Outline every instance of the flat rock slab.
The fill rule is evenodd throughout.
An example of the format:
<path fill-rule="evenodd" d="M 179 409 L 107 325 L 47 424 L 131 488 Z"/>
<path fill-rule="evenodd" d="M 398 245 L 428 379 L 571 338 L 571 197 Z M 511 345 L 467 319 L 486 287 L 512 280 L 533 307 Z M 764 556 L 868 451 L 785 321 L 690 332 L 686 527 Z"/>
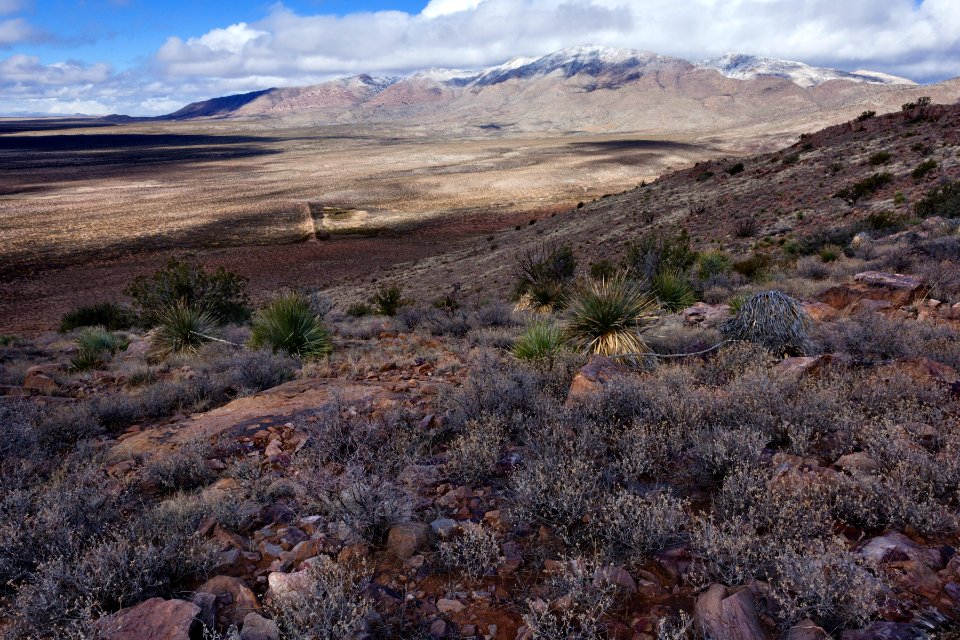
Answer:
<path fill-rule="evenodd" d="M 232 436 L 252 435 L 267 426 L 285 424 L 298 416 L 338 400 L 349 406 L 355 406 L 359 409 L 370 408 L 385 403 L 398 402 L 406 397 L 389 390 L 387 383 L 369 382 L 324 378 L 292 381 L 254 396 L 239 398 L 219 408 L 192 416 L 176 423 L 147 429 L 127 437 L 115 445 L 109 455 L 111 461 L 130 459 L 139 454 L 172 449 L 198 439 L 210 440 L 228 433 Z"/>
<path fill-rule="evenodd" d="M 132 607 L 120 611 L 97 622 L 97 628 L 103 640 L 190 640 L 197 636 L 199 623 L 196 618 L 200 611 L 197 605 L 181 600 L 164 600 L 160 598 L 152 598 Z"/>

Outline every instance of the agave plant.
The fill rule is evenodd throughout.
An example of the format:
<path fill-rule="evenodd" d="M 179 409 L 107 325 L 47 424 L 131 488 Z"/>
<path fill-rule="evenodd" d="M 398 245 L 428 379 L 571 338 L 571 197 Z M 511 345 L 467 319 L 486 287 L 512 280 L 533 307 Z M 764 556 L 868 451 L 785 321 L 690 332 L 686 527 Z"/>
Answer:
<path fill-rule="evenodd" d="M 808 335 L 811 319 L 799 301 L 779 291 L 773 290 L 758 293 L 742 302 L 734 315 L 722 325 L 721 330 L 727 340 L 743 340 L 761 345 L 777 355 L 792 354 L 802 355 L 811 351 L 811 343 Z"/>
<path fill-rule="evenodd" d="M 513 355 L 521 360 L 538 361 L 547 360 L 551 361 L 556 357 L 563 347 L 563 333 L 560 328 L 550 322 L 535 322 L 529 326 L 525 332 L 518 337 L 513 347 Z"/>
<path fill-rule="evenodd" d="M 324 324 L 312 311 L 307 300 L 298 294 L 292 293 L 278 297 L 257 312 L 253 319 L 250 343 L 254 348 L 267 348 L 305 358 L 318 358 L 328 355 L 332 350 L 332 339 Z"/>
<path fill-rule="evenodd" d="M 640 334 L 654 323 L 659 308 L 654 298 L 644 293 L 638 285 L 622 276 L 587 282 L 578 287 L 571 297 L 568 320 L 565 333 L 570 342 L 577 348 L 589 353 L 604 355 L 617 355 L 647 351 L 647 346 Z"/>
<path fill-rule="evenodd" d="M 652 290 L 662 307 L 671 312 L 677 312 L 687 308 L 695 303 L 696 298 L 692 288 L 681 272 L 667 272 L 661 273 L 654 277 L 651 286 Z"/>
<path fill-rule="evenodd" d="M 193 353 L 217 334 L 219 326 L 218 318 L 209 311 L 192 307 L 181 301 L 160 310 L 157 315 L 158 324 L 151 336 L 150 356 L 155 359 L 164 359 L 175 353 Z"/>

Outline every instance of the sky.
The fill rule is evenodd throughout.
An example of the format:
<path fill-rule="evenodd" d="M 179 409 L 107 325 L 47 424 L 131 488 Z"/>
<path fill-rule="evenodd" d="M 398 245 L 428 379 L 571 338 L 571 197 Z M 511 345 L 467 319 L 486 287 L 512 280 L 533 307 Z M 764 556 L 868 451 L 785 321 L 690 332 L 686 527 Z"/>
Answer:
<path fill-rule="evenodd" d="M 287 0 L 280 2 L 237 0 L 0 0 L 0 114 L 107 114 L 154 115 L 171 112 L 192 101 L 272 87 L 306 85 L 352 74 L 400 75 L 431 67 L 474 69 L 498 64 L 517 56 L 544 55 L 565 47 L 589 44 L 635 48 L 695 60 L 737 52 L 788 59 L 847 70 L 869 69 L 929 82 L 960 76 L 960 0 L 354 0 Z"/>

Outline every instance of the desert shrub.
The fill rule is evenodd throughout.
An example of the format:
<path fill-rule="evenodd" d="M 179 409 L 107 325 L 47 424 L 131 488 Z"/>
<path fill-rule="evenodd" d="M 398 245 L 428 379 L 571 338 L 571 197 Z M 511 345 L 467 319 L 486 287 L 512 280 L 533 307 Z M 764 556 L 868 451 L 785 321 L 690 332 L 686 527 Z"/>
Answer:
<path fill-rule="evenodd" d="M 696 262 L 697 254 L 691 247 L 688 233 L 685 228 L 676 233 L 652 233 L 645 236 L 638 241 L 628 246 L 624 262 L 625 268 L 631 273 L 647 279 L 651 279 L 661 272 L 685 272 Z"/>
<path fill-rule="evenodd" d="M 459 482 L 474 484 L 480 483 L 493 475 L 495 466 L 499 460 L 507 435 L 507 430 L 501 419 L 488 416 L 481 416 L 465 425 L 461 434 L 450 443 L 448 450 L 448 469 L 452 477 Z"/>
<path fill-rule="evenodd" d="M 379 315 L 390 316 L 395 316 L 400 307 L 409 303 L 403 297 L 402 290 L 397 284 L 381 285 L 371 297 L 369 301 L 374 307 Z"/>
<path fill-rule="evenodd" d="M 724 337 L 729 340 L 742 340 L 759 344 L 776 354 L 809 352 L 812 348 L 808 334 L 811 321 L 800 302 L 778 291 L 766 291 L 754 295 L 744 302 L 735 315 L 725 322 L 722 326 Z"/>
<path fill-rule="evenodd" d="M 607 259 L 601 259 L 590 264 L 590 277 L 593 279 L 608 279 L 615 276 L 618 269 L 617 265 Z"/>
<path fill-rule="evenodd" d="M 428 314 L 428 312 L 422 308 L 415 306 L 404 306 L 399 309 L 394 317 L 394 325 L 400 329 L 409 332 L 413 331 L 423 323 Z"/>
<path fill-rule="evenodd" d="M 568 320 L 565 329 L 565 334 L 574 347 L 588 353 L 607 355 L 618 355 L 647 351 L 646 344 L 639 334 L 654 323 L 657 310 L 656 302 L 641 290 L 638 285 L 621 276 L 611 280 L 593 281 L 582 284 L 572 296 Z"/>
<path fill-rule="evenodd" d="M 359 467 L 352 467 L 340 478 L 331 481 L 319 497 L 328 515 L 345 523 L 366 540 L 373 542 L 379 542 L 385 539 L 387 533 L 393 525 L 411 520 L 413 506 L 412 498 L 408 492 L 381 475 L 368 473 Z"/>
<path fill-rule="evenodd" d="M 616 493 L 607 496 L 597 516 L 597 530 L 606 559 L 614 563 L 641 563 L 642 559 L 684 540 L 688 526 L 687 504 L 665 493 L 659 493 L 640 496 L 625 490 L 621 490 Z"/>
<path fill-rule="evenodd" d="M 84 371 L 102 367 L 115 352 L 127 346 L 128 340 L 101 327 L 88 327 L 75 338 L 79 350 L 70 358 L 70 369 L 76 371 Z"/>
<path fill-rule="evenodd" d="M 576 261 L 571 248 L 567 245 L 558 246 L 543 245 L 538 248 L 525 251 L 517 256 L 515 270 L 516 281 L 515 294 L 519 299 L 528 294 L 532 300 L 534 307 L 551 309 L 562 306 L 565 292 L 576 271 Z"/>
<path fill-rule="evenodd" d="M 743 172 L 745 169 L 744 163 L 738 162 L 729 167 L 725 170 L 730 176 L 736 175 Z"/>
<path fill-rule="evenodd" d="M 277 352 L 285 352 L 291 355 L 309 359 L 328 356 L 333 347 L 331 336 L 321 320 L 315 315 L 303 297 L 297 294 L 286 294 L 275 299 L 257 311 L 253 318 L 250 343 L 255 348 L 267 348 Z"/>
<path fill-rule="evenodd" d="M 721 250 L 709 250 L 701 253 L 698 257 L 695 267 L 697 277 L 701 280 L 707 280 L 716 276 L 729 274 L 732 270 L 732 261 L 729 255 Z"/>
<path fill-rule="evenodd" d="M 127 308 L 111 302 L 103 302 L 76 308 L 62 317 L 59 328 L 60 332 L 68 332 L 78 328 L 99 326 L 112 331 L 126 329 L 134 325 L 135 321 L 134 314 Z"/>
<path fill-rule="evenodd" d="M 822 259 L 812 257 L 808 256 L 798 261 L 796 269 L 799 276 L 813 280 L 823 280 L 831 276 L 831 272 Z"/>
<path fill-rule="evenodd" d="M 493 327 L 508 327 L 516 324 L 513 314 L 513 310 L 511 306 L 503 303 L 495 303 L 482 306 L 474 314 L 477 326 L 482 328 Z"/>
<path fill-rule="evenodd" d="M 451 336 L 457 338 L 461 338 L 467 335 L 473 327 L 469 316 L 464 310 L 455 310 L 451 312 L 446 312 L 436 309 L 431 309 L 425 316 L 425 323 L 432 335 L 439 336 Z"/>
<path fill-rule="evenodd" d="M 211 454 L 211 448 L 208 443 L 199 440 L 179 447 L 174 451 L 168 454 L 162 454 L 150 460 L 143 471 L 143 479 L 150 486 L 156 487 L 162 492 L 167 494 L 179 491 L 188 491 L 206 485 L 213 479 L 214 475 L 210 468 L 206 466 L 206 460 Z"/>
<path fill-rule="evenodd" d="M 104 352 L 100 351 L 81 348 L 70 357 L 69 370 L 79 372 L 100 369 L 106 364 L 107 358 Z"/>
<path fill-rule="evenodd" d="M 799 151 L 785 155 L 780 162 L 784 165 L 790 165 L 794 164 L 799 161 L 800 157 Z"/>
<path fill-rule="evenodd" d="M 879 313 L 864 312 L 829 323 L 816 324 L 814 335 L 819 351 L 847 353 L 860 363 L 877 364 L 900 358 L 927 357 L 954 367 L 960 365 L 960 350 L 957 346 L 958 332 L 948 326 L 923 323 L 915 323 L 889 317 Z"/>
<path fill-rule="evenodd" d="M 374 607 L 364 592 L 370 581 L 365 566 L 351 566 L 338 564 L 326 556 L 320 556 L 320 562 L 314 563 L 309 570 L 309 588 L 292 590 L 277 598 L 269 607 L 285 638 L 313 638 L 317 640 L 337 640 L 351 637 L 363 630 L 367 616 Z"/>
<path fill-rule="evenodd" d="M 734 225 L 734 235 L 738 238 L 747 238 L 755 236 L 759 229 L 759 224 L 755 217 L 748 216 L 746 217 L 738 218 Z"/>
<path fill-rule="evenodd" d="M 653 278 L 651 282 L 651 290 L 661 307 L 671 312 L 678 312 L 693 305 L 696 299 L 693 289 L 684 275 L 678 272 L 662 272 Z"/>
<path fill-rule="evenodd" d="M 373 315 L 374 313 L 374 308 L 369 304 L 362 302 L 350 304 L 346 310 L 347 315 L 355 318 Z"/>
<path fill-rule="evenodd" d="M 915 180 L 919 180 L 925 177 L 928 173 L 937 168 L 938 164 L 934 159 L 927 159 L 922 162 L 912 170 L 911 175 Z"/>
<path fill-rule="evenodd" d="M 515 341 L 512 350 L 513 355 L 521 360 L 552 363 L 562 350 L 564 346 L 564 338 L 562 329 L 550 322 L 542 321 L 531 324 Z"/>
<path fill-rule="evenodd" d="M 910 111 L 915 109 L 922 108 L 932 105 L 932 99 L 929 97 L 920 97 L 915 101 L 906 103 L 902 105 L 902 112 Z"/>
<path fill-rule="evenodd" d="M 866 110 L 859 115 L 856 119 L 857 122 L 862 122 L 871 119 L 877 116 L 876 111 L 870 110 Z"/>
<path fill-rule="evenodd" d="M 194 353 L 212 337 L 216 337 L 219 329 L 218 319 L 212 312 L 189 306 L 182 302 L 175 302 L 165 309 L 157 311 L 155 316 L 156 329 L 151 336 L 150 357 L 161 360 L 180 353 Z"/>
<path fill-rule="evenodd" d="M 157 271 L 151 276 L 137 276 L 124 292 L 131 297 L 142 321 L 149 327 L 159 323 L 166 310 L 180 303 L 188 307 L 208 310 L 223 322 L 243 322 L 250 316 L 245 278 L 221 268 L 211 274 L 198 266 L 172 258 L 164 269 Z"/>
<path fill-rule="evenodd" d="M 733 262 L 733 270 L 737 273 L 744 277 L 755 281 L 765 275 L 771 265 L 771 261 L 769 257 L 763 254 L 758 253 L 744 259 Z"/>
<path fill-rule="evenodd" d="M 478 524 L 468 523 L 462 527 L 462 531 L 439 544 L 438 548 L 440 564 L 448 571 L 458 571 L 471 580 L 476 580 L 494 571 L 502 559 L 498 542 L 494 533 Z"/>
<path fill-rule="evenodd" d="M 866 219 L 867 225 L 872 229 L 878 231 L 893 229 L 903 224 L 903 220 L 900 215 L 888 210 L 884 210 L 877 212 L 872 212 Z"/>
<path fill-rule="evenodd" d="M 892 157 L 888 151 L 880 151 L 873 154 L 869 157 L 868 162 L 870 166 L 875 166 L 884 165 L 889 163 Z"/>
<path fill-rule="evenodd" d="M 836 246 L 828 245 L 821 248 L 819 253 L 820 260 L 825 263 L 829 263 L 834 262 L 839 259 L 842 254 L 842 249 Z"/>
<path fill-rule="evenodd" d="M 239 393 L 256 392 L 274 387 L 293 379 L 297 368 L 297 361 L 283 353 L 276 353 L 266 350 L 233 350 L 212 361 L 211 366 L 226 385 Z"/>
<path fill-rule="evenodd" d="M 617 603 L 618 590 L 616 586 L 604 580 L 595 580 L 596 566 L 581 559 L 566 561 L 561 572 L 550 577 L 547 586 L 546 598 L 527 601 L 527 612 L 521 617 L 530 632 L 533 640 L 561 640 L 603 638 L 605 634 L 606 618 Z"/>
<path fill-rule="evenodd" d="M 839 198 L 851 205 L 855 204 L 860 200 L 872 195 L 886 185 L 893 181 L 893 175 L 885 172 L 883 173 L 876 173 L 867 178 L 847 186 L 838 191 L 833 197 Z"/>
<path fill-rule="evenodd" d="M 915 211 L 918 216 L 922 217 L 941 216 L 947 218 L 960 218 L 960 180 L 940 185 L 929 192 L 915 205 Z"/>
<path fill-rule="evenodd" d="M 36 419 L 32 436 L 36 438 L 39 445 L 49 452 L 63 452 L 80 440 L 100 435 L 104 430 L 98 417 L 88 403 L 75 403 L 67 405 L 59 406 L 41 412 Z"/>

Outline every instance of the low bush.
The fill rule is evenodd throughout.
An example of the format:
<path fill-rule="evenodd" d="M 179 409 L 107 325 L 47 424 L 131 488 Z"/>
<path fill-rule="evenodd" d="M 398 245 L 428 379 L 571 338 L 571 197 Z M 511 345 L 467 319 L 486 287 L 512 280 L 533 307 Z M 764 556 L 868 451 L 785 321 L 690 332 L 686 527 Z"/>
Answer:
<path fill-rule="evenodd" d="M 62 317 L 59 328 L 59 332 L 68 332 L 78 328 L 99 326 L 111 331 L 131 328 L 135 323 L 134 314 L 127 308 L 111 302 L 103 302 L 79 307 L 69 312 Z"/>
<path fill-rule="evenodd" d="M 148 326 L 156 326 L 167 310 L 179 304 L 186 307 L 207 310 L 221 321 L 238 323 L 246 320 L 250 314 L 245 278 L 221 268 L 211 274 L 198 266 L 174 258 L 170 260 L 166 267 L 150 276 L 137 276 L 124 292 L 131 297 L 143 323 Z"/>
<path fill-rule="evenodd" d="M 306 300 L 298 294 L 292 293 L 278 297 L 257 311 L 252 322 L 250 345 L 255 348 L 264 348 L 308 359 L 325 357 L 331 353 L 333 346 L 331 336 L 321 320 L 314 314 Z"/>
<path fill-rule="evenodd" d="M 738 238 L 747 238 L 755 236 L 759 229 L 759 224 L 756 218 L 748 216 L 737 219 L 734 225 L 734 235 Z"/>
<path fill-rule="evenodd" d="M 938 164 L 934 159 L 926 159 L 911 171 L 911 176 L 916 180 L 921 180 L 930 172 L 937 168 Z"/>
<path fill-rule="evenodd" d="M 189 491 L 207 484 L 213 479 L 214 475 L 210 468 L 206 465 L 206 460 L 211 454 L 211 447 L 205 442 L 197 441 L 179 447 L 174 451 L 168 454 L 163 454 L 153 459 L 145 466 L 143 477 L 148 486 L 155 487 L 163 493 L 168 494 L 180 491 Z"/>
<path fill-rule="evenodd" d="M 477 580 L 493 572 L 502 560 L 501 552 L 495 533 L 477 524 L 467 522 L 459 534 L 455 534 L 450 540 L 442 541 L 438 547 L 438 552 L 440 563 L 447 571 L 459 571 L 470 580 Z"/>
<path fill-rule="evenodd" d="M 695 268 L 696 276 L 701 280 L 707 280 L 716 276 L 729 274 L 732 270 L 733 263 L 731 258 L 726 252 L 719 250 L 711 250 L 702 253 L 698 256 Z"/>
<path fill-rule="evenodd" d="M 562 307 L 566 291 L 576 272 L 576 261 L 572 249 L 568 246 L 543 245 L 538 248 L 525 251 L 517 255 L 515 271 L 516 280 L 515 295 L 519 298 L 529 296 L 535 309 L 550 309 Z"/>
<path fill-rule="evenodd" d="M 920 217 L 941 216 L 947 218 L 960 218 L 960 180 L 941 185 L 928 192 L 915 206 L 915 212 Z"/>
<path fill-rule="evenodd" d="M 369 304 L 362 302 L 354 303 L 347 307 L 346 312 L 348 316 L 359 318 L 375 314 L 374 313 L 374 308 Z"/>
<path fill-rule="evenodd" d="M 448 468 L 451 475 L 458 482 L 476 485 L 491 477 L 500 458 L 507 436 L 507 430 L 501 418 L 481 416 L 465 424 L 461 434 L 452 441 L 448 449 Z"/>
<path fill-rule="evenodd" d="M 746 258 L 733 262 L 733 271 L 750 280 L 758 280 L 765 276 L 771 265 L 771 259 L 766 255 L 758 253 Z"/>
<path fill-rule="evenodd" d="M 868 162 L 870 166 L 877 166 L 884 165 L 889 163 L 892 157 L 888 151 L 880 151 L 873 154 L 869 157 Z"/>
<path fill-rule="evenodd" d="M 695 262 L 698 254 L 691 248 L 688 232 L 684 229 L 674 233 L 652 233 L 642 238 L 637 242 L 628 246 L 624 262 L 624 266 L 629 273 L 635 276 L 650 279 L 663 272 L 687 272 Z"/>
<path fill-rule="evenodd" d="M 869 177 L 840 189 L 833 197 L 840 198 L 852 206 L 862 199 L 871 196 L 885 186 L 893 181 L 893 175 L 889 173 L 876 173 Z"/>
<path fill-rule="evenodd" d="M 383 285 L 377 289 L 371 297 L 369 301 L 374 307 L 379 315 L 390 316 L 395 316 L 398 310 L 410 302 L 403 298 L 402 289 L 397 285 Z"/>
<path fill-rule="evenodd" d="M 745 170 L 744 163 L 738 162 L 729 167 L 725 170 L 728 174 L 732 176 L 741 173 Z"/>

